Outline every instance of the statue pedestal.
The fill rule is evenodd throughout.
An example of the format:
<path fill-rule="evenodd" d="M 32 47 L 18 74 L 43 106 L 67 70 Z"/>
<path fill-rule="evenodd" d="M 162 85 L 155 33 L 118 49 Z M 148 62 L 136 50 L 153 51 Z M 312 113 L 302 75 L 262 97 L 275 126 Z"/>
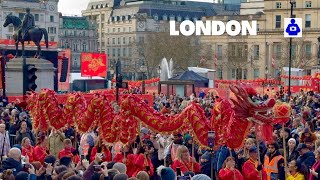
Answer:
<path fill-rule="evenodd" d="M 23 69 L 22 71 L 23 58 L 14 58 L 9 61 L 6 65 L 6 78 L 5 76 L 6 84 L 6 91 L 7 95 L 11 96 L 18 95 L 22 95 L 23 91 Z M 54 73 L 56 69 L 51 62 L 44 59 L 30 58 L 26 58 L 26 63 L 29 64 L 34 64 L 37 69 L 36 73 L 37 79 L 36 78 L 37 89 L 34 91 L 39 92 L 42 88 L 54 89 Z"/>

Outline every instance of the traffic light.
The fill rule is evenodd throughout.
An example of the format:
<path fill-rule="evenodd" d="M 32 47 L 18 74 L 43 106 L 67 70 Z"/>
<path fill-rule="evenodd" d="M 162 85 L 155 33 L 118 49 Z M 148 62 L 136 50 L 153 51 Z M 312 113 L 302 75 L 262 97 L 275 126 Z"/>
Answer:
<path fill-rule="evenodd" d="M 63 57 L 62 60 L 61 71 L 60 82 L 66 82 L 68 71 L 68 67 L 69 59 L 67 57 Z"/>
<path fill-rule="evenodd" d="M 116 87 L 118 88 L 122 88 L 122 82 L 123 84 L 122 76 L 119 74 L 116 79 Z"/>
<path fill-rule="evenodd" d="M 24 70 L 24 74 L 25 80 L 24 78 L 25 83 L 24 92 L 29 91 L 36 91 L 34 90 L 38 87 L 37 86 L 35 82 L 37 78 L 36 74 L 34 73 L 38 70 L 37 69 L 34 64 L 27 64 L 26 66 L 25 64 Z"/>

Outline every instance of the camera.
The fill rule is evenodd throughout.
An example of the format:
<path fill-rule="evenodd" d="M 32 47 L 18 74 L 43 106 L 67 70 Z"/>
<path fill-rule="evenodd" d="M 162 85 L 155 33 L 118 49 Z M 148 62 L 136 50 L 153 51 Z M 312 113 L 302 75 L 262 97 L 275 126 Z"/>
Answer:
<path fill-rule="evenodd" d="M 295 26 L 291 26 L 290 29 L 290 31 L 296 31 L 296 27 Z"/>
<path fill-rule="evenodd" d="M 94 166 L 94 171 L 98 172 L 101 171 L 101 165 L 94 165 L 93 168 Z"/>

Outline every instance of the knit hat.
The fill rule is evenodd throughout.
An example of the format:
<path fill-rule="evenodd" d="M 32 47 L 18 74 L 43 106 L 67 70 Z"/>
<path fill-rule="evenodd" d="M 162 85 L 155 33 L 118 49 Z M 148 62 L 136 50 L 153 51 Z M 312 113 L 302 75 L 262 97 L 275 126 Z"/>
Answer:
<path fill-rule="evenodd" d="M 51 163 L 52 165 L 53 166 L 55 165 L 53 164 L 57 161 L 56 160 L 55 156 L 51 155 L 47 155 L 44 160 L 45 163 Z"/>
<path fill-rule="evenodd" d="M 123 173 L 119 174 L 118 174 L 114 176 L 113 180 L 127 180 L 128 179 L 128 175 L 127 175 Z"/>
<path fill-rule="evenodd" d="M 65 156 L 61 158 L 60 161 L 60 165 L 66 165 L 64 166 L 69 167 L 69 165 L 70 165 L 72 161 L 71 157 L 70 157 Z"/>
<path fill-rule="evenodd" d="M 127 168 L 125 164 L 121 163 L 116 163 L 113 165 L 113 169 L 115 169 L 119 171 L 121 173 L 126 174 Z"/>
<path fill-rule="evenodd" d="M 204 174 L 199 174 L 194 176 L 190 179 L 193 180 L 211 180 L 211 178 Z"/>
<path fill-rule="evenodd" d="M 188 134 L 187 133 L 184 137 L 184 140 L 187 144 L 188 141 L 192 139 L 192 137 Z"/>
<path fill-rule="evenodd" d="M 160 176 L 161 180 L 175 180 L 175 172 L 171 168 L 163 166 L 159 166 L 157 170 L 157 174 Z"/>
<path fill-rule="evenodd" d="M 17 144 L 15 144 L 15 146 L 14 144 L 12 148 L 16 148 L 20 149 L 20 150 L 22 153 L 22 149 L 21 145 Z"/>
<path fill-rule="evenodd" d="M 288 143 L 291 141 L 295 143 L 296 145 L 296 140 L 294 138 L 290 138 L 288 141 Z"/>

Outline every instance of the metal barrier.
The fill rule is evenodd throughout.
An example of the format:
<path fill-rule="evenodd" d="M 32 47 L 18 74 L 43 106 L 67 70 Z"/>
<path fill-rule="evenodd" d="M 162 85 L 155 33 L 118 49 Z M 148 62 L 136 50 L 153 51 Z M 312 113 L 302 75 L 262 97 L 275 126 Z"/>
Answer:
<path fill-rule="evenodd" d="M 9 135 L 10 143 L 11 147 L 16 144 L 16 135 L 11 134 Z"/>

